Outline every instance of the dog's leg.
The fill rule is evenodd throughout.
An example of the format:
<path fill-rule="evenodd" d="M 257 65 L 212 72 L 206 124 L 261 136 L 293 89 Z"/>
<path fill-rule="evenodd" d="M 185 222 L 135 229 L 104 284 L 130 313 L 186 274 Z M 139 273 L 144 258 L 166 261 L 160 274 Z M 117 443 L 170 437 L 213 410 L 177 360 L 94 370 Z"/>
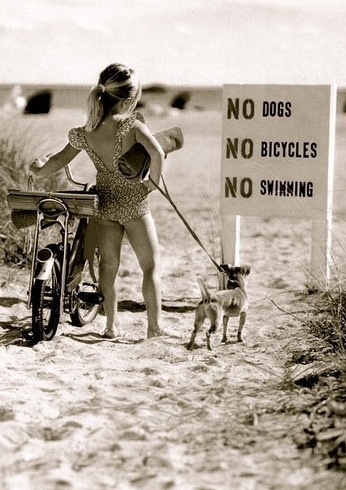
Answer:
<path fill-rule="evenodd" d="M 208 330 L 206 334 L 207 346 L 207 348 L 210 352 L 212 349 L 210 341 L 211 334 Z"/>
<path fill-rule="evenodd" d="M 211 351 L 212 349 L 210 339 L 212 334 L 215 333 L 216 329 L 216 326 L 214 325 L 212 325 L 209 329 L 206 334 L 207 344 L 207 349 Z"/>
<path fill-rule="evenodd" d="M 199 330 L 203 324 L 206 317 L 205 316 L 204 312 L 203 305 L 199 305 L 196 310 L 195 317 L 194 326 L 189 343 L 188 343 L 187 347 L 188 351 L 193 349 L 193 345 L 197 334 Z"/>
<path fill-rule="evenodd" d="M 209 316 L 210 322 L 210 327 L 206 334 L 207 342 L 207 346 L 208 350 L 212 351 L 211 343 L 210 338 L 211 340 L 211 335 L 215 333 L 220 328 L 221 324 L 221 309 L 218 307 L 217 309 L 213 311 L 213 314 Z"/>
<path fill-rule="evenodd" d="M 242 312 L 241 314 L 240 312 L 239 327 L 238 325 L 237 340 L 238 342 L 242 342 L 242 331 L 246 321 L 246 312 Z"/>
<path fill-rule="evenodd" d="M 195 325 L 188 344 L 187 347 L 188 350 L 192 350 L 193 349 L 193 345 L 197 334 L 199 329 Z"/>
<path fill-rule="evenodd" d="M 221 342 L 224 343 L 228 342 L 227 341 L 227 333 L 229 317 L 225 315 L 223 317 L 223 334 Z"/>

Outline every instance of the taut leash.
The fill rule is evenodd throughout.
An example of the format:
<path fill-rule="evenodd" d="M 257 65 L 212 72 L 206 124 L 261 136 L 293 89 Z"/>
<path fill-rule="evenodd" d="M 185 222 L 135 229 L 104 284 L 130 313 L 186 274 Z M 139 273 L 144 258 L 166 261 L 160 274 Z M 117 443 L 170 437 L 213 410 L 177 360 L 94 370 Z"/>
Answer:
<path fill-rule="evenodd" d="M 166 198 L 173 208 L 191 235 L 206 254 L 210 260 L 220 273 L 224 275 L 229 279 L 226 273 L 221 266 L 215 259 L 208 251 L 196 233 L 192 228 L 184 216 L 178 208 L 171 196 L 166 185 L 163 175 L 161 175 L 161 179 L 163 184 L 164 190 L 155 182 L 149 177 L 150 181 L 154 184 L 157 190 Z"/>

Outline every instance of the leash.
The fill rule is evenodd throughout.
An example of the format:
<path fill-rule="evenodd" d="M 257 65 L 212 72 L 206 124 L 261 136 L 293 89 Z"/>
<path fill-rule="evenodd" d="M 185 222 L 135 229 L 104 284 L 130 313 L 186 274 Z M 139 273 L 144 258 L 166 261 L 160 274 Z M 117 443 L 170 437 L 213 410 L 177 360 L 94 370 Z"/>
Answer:
<path fill-rule="evenodd" d="M 161 175 L 161 179 L 163 184 L 164 190 L 149 177 L 150 180 L 154 185 L 159 192 L 166 198 L 173 208 L 191 235 L 206 254 L 210 260 L 220 273 L 222 273 L 228 280 L 229 278 L 226 273 L 220 265 L 215 259 L 208 251 L 196 233 L 192 228 L 184 216 L 180 211 L 171 196 L 169 192 L 166 184 L 163 175 Z"/>

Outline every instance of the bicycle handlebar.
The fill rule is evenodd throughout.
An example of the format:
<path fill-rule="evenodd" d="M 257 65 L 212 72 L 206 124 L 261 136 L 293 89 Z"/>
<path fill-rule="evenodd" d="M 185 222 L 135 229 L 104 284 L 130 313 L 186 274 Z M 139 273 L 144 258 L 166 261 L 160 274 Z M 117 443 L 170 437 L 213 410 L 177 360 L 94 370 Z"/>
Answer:
<path fill-rule="evenodd" d="M 88 186 L 88 183 L 83 183 L 76 180 L 75 179 L 73 175 L 69 164 L 67 164 L 64 168 L 67 179 L 72 185 L 76 185 L 85 188 Z M 33 174 L 29 173 L 28 178 L 28 189 L 31 189 L 33 184 Z"/>
<path fill-rule="evenodd" d="M 67 179 L 71 184 L 80 186 L 84 187 L 88 184 L 84 183 L 82 183 L 75 180 L 70 167 L 68 163 L 65 167 L 64 167 L 67 178 Z"/>

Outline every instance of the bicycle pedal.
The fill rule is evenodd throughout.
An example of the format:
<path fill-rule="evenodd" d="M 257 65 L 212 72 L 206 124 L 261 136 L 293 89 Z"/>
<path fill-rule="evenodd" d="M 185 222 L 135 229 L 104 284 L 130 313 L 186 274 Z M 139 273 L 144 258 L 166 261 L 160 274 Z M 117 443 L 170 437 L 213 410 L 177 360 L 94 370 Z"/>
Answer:
<path fill-rule="evenodd" d="M 94 292 L 82 291 L 78 293 L 78 299 L 81 301 L 85 303 L 92 304 L 100 304 L 102 303 L 104 299 L 102 294 L 98 292 Z"/>
<path fill-rule="evenodd" d="M 22 337 L 26 340 L 30 341 L 33 340 L 33 335 L 32 326 L 26 326 L 21 329 L 21 331 Z"/>

